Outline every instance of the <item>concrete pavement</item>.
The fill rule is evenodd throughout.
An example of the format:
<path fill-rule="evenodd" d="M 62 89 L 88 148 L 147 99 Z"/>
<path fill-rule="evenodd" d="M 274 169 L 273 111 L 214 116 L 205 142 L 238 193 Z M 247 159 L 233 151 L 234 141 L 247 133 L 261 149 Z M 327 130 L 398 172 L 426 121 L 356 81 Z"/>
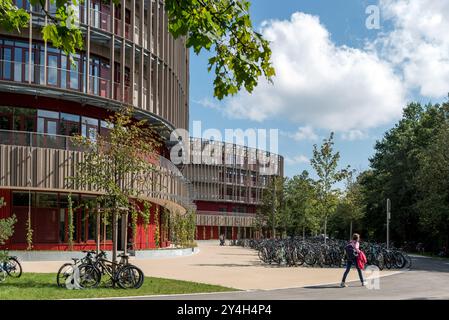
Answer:
<path fill-rule="evenodd" d="M 444 260 L 433 259 L 421 257 L 413 257 L 413 265 L 412 270 L 397 274 L 379 278 L 379 289 L 369 289 L 361 286 L 358 281 L 350 283 L 348 288 L 340 288 L 338 282 L 333 284 L 308 286 L 297 288 L 266 290 L 259 290 L 206 294 L 161 296 L 132 298 L 133 299 L 139 299 L 164 300 L 168 299 L 183 300 L 331 300 L 360 300 L 364 299 L 377 300 L 384 300 L 417 299 L 421 300 L 440 299 L 449 299 L 449 263 Z"/>
<path fill-rule="evenodd" d="M 270 290 L 333 283 L 340 281 L 344 268 L 318 268 L 296 267 L 282 267 L 266 265 L 260 262 L 255 250 L 234 246 L 219 246 L 218 241 L 199 242 L 199 252 L 191 256 L 161 259 L 133 260 L 131 261 L 142 269 L 146 276 L 150 276 L 198 282 L 224 286 L 244 290 Z M 23 262 L 24 272 L 57 272 L 62 262 L 44 261 L 46 262 Z M 354 269 L 349 275 L 348 281 L 359 279 Z M 380 276 L 396 274 L 398 271 L 383 271 Z"/>

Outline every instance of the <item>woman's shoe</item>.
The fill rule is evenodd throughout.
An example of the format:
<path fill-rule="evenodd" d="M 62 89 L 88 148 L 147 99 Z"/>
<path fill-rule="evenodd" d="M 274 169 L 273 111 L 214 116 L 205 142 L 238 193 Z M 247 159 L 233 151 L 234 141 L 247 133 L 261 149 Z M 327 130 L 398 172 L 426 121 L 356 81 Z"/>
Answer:
<path fill-rule="evenodd" d="M 348 286 L 343 282 L 341 282 L 340 287 L 343 288 Z"/>

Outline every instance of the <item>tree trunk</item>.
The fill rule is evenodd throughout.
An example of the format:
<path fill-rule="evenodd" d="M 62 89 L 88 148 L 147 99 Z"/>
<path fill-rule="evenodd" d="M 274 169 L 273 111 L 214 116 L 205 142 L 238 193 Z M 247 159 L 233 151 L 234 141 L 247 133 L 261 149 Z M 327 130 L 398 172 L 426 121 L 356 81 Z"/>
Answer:
<path fill-rule="evenodd" d="M 124 221 L 122 225 L 124 226 L 123 235 L 124 235 L 123 244 L 124 247 L 123 248 L 125 256 L 127 254 L 128 238 L 128 212 L 127 212 L 121 217 L 124 217 Z"/>
<path fill-rule="evenodd" d="M 114 208 L 112 215 L 112 260 L 115 264 L 116 263 L 117 259 L 117 241 L 118 235 L 117 216 L 117 208 Z M 114 263 L 113 266 L 113 270 L 115 273 L 115 265 Z"/>
<path fill-rule="evenodd" d="M 274 239 L 276 235 L 275 232 L 275 216 L 276 194 L 276 182 L 274 182 L 273 191 L 273 195 L 272 212 L 272 236 Z"/>
<path fill-rule="evenodd" d="M 353 239 L 352 238 L 352 235 L 353 223 L 351 219 L 350 226 L 350 233 L 349 240 Z"/>
<path fill-rule="evenodd" d="M 324 226 L 324 244 L 328 243 L 327 242 L 326 240 L 327 228 L 327 217 L 325 217 Z"/>
<path fill-rule="evenodd" d="M 101 223 L 100 210 L 100 206 L 101 205 L 97 204 L 96 217 L 96 252 L 98 256 L 100 250 L 101 234 Z"/>

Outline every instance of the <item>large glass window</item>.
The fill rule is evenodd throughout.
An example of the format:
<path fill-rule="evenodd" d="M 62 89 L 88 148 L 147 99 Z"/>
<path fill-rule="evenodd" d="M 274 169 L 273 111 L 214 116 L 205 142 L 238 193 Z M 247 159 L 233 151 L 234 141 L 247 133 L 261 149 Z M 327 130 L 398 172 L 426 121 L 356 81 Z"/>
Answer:
<path fill-rule="evenodd" d="M 38 131 L 36 132 L 43 133 L 53 135 L 57 135 L 57 130 L 59 119 L 59 114 L 58 112 L 42 110 L 38 110 L 38 121 L 37 125 L 38 127 Z"/>
<path fill-rule="evenodd" d="M 19 206 L 28 207 L 31 203 L 31 206 L 34 206 L 34 193 L 24 192 L 13 192 L 13 206 Z M 31 198 L 31 202 L 30 200 Z"/>
<path fill-rule="evenodd" d="M 24 61 L 25 65 L 26 65 L 24 77 L 25 81 L 28 82 L 29 80 L 29 68 L 30 64 L 29 57 L 29 50 L 25 50 L 24 55 L 25 56 Z M 34 72 L 35 54 L 34 49 L 33 49 L 31 57 L 31 79 L 33 83 L 34 81 Z"/>
<path fill-rule="evenodd" d="M 98 130 L 98 119 L 86 117 L 82 117 L 82 127 L 81 125 L 82 131 L 82 136 L 95 140 L 97 136 Z"/>
<path fill-rule="evenodd" d="M 14 81 L 21 82 L 22 82 L 22 68 L 25 66 L 22 64 L 23 60 L 23 53 L 22 48 L 15 48 L 14 53 Z"/>
<path fill-rule="evenodd" d="M 20 108 L 14 108 L 14 130 L 21 131 L 36 132 L 36 119 L 37 113 L 36 109 Z"/>
<path fill-rule="evenodd" d="M 2 78 L 6 80 L 12 80 L 12 62 L 11 64 L 12 56 L 12 48 L 8 47 L 3 47 L 2 54 Z"/>
<path fill-rule="evenodd" d="M 13 109 L 10 107 L 8 107 L 0 106 L 0 130 L 11 130 L 13 126 Z"/>
<path fill-rule="evenodd" d="M 58 194 L 54 193 L 36 193 L 36 207 L 39 208 L 57 208 L 58 206 Z"/>
<path fill-rule="evenodd" d="M 99 94 L 99 90 L 100 64 L 100 60 L 96 58 L 91 58 L 90 61 L 90 75 L 90 93 L 93 94 L 97 95 Z"/>
<path fill-rule="evenodd" d="M 80 116 L 66 113 L 61 113 L 60 117 L 60 121 L 59 134 L 62 135 L 69 136 L 78 135 L 80 132 Z"/>
<path fill-rule="evenodd" d="M 57 54 L 51 53 L 49 52 L 47 55 L 47 84 L 50 85 L 54 86 L 58 86 L 59 82 L 58 76 L 59 74 L 59 58 Z"/>
<path fill-rule="evenodd" d="M 79 90 L 80 88 L 80 61 L 79 56 L 77 57 L 73 57 L 71 62 L 70 60 L 69 63 L 70 64 L 69 71 L 70 69 L 69 75 L 70 73 L 69 82 L 70 80 L 68 88 L 75 90 Z"/>

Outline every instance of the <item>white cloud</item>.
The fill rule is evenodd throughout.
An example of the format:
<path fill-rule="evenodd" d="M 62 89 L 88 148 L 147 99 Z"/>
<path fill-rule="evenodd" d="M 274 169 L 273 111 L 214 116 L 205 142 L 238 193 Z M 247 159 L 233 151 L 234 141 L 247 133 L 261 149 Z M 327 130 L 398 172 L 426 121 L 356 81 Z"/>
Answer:
<path fill-rule="evenodd" d="M 361 140 L 368 138 L 368 134 L 360 130 L 350 130 L 346 132 L 344 132 L 341 134 L 341 138 L 344 140 L 350 141 Z"/>
<path fill-rule="evenodd" d="M 403 74 L 405 85 L 410 89 L 418 89 L 421 95 L 436 98 L 446 97 L 449 90 L 449 20 L 446 16 L 449 12 L 449 0 L 380 0 L 382 18 L 389 20 L 393 23 L 393 31 L 380 36 L 374 44 L 383 59 L 387 60 L 396 65 Z"/>
<path fill-rule="evenodd" d="M 194 100 L 192 101 L 206 108 L 218 110 L 222 110 L 221 106 L 210 98 L 205 97 L 199 100 Z"/>
<path fill-rule="evenodd" d="M 232 117 L 263 121 L 274 117 L 323 129 L 344 131 L 371 128 L 388 122 L 400 116 L 404 101 L 404 89 L 398 76 L 394 72 L 391 65 L 379 59 L 373 51 L 365 51 L 344 46 L 336 46 L 330 39 L 330 34 L 320 22 L 318 17 L 298 12 L 292 15 L 290 20 L 276 20 L 265 22 L 263 28 L 263 35 L 272 42 L 273 62 L 277 73 L 273 86 L 262 80 L 252 94 L 242 93 L 228 100 L 225 112 Z"/>
<path fill-rule="evenodd" d="M 304 126 L 302 127 L 298 127 L 298 129 L 295 133 L 289 132 L 281 132 L 285 135 L 297 141 L 301 141 L 306 140 L 314 141 L 318 140 L 318 136 L 314 131 L 312 127 L 308 126 Z"/>
<path fill-rule="evenodd" d="M 297 155 L 293 157 L 286 156 L 285 155 L 284 160 L 287 165 L 294 165 L 308 163 L 310 162 L 309 158 L 304 155 Z"/>

